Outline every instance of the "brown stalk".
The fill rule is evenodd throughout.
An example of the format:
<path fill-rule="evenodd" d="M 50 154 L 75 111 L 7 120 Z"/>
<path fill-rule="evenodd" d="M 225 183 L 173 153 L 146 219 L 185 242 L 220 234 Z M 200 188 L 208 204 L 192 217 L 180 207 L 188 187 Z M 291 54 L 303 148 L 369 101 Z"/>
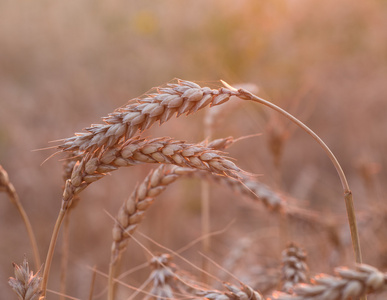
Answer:
<path fill-rule="evenodd" d="M 64 219 L 63 230 L 62 234 L 61 253 L 60 291 L 60 299 L 65 300 L 68 265 L 70 244 L 70 222 L 71 210 L 76 206 L 75 204 L 79 202 L 79 197 L 75 197 L 72 202 L 71 209 L 67 213 Z M 70 154 L 64 161 L 63 166 L 63 174 L 62 179 L 63 177 L 64 182 L 71 178 L 72 171 L 79 158 L 82 157 L 82 153 L 78 151 L 74 151 L 76 152 Z"/>
<path fill-rule="evenodd" d="M 332 152 L 327 145 L 323 142 L 319 136 L 303 123 L 292 115 L 287 112 L 274 104 L 268 101 L 256 96 L 249 92 L 243 89 L 238 90 L 238 96 L 242 99 L 254 101 L 264 105 L 278 112 L 290 120 L 310 135 L 323 149 L 326 153 L 330 159 L 336 170 L 338 174 L 344 191 L 344 195 L 346 206 L 352 241 L 352 244 L 355 255 L 355 259 L 357 263 L 361 263 L 362 261 L 361 251 L 359 237 L 357 228 L 356 219 L 355 213 L 353 205 L 352 193 L 350 189 L 345 175 L 338 161 Z M 227 87 L 232 88 L 226 83 L 224 83 Z"/>
<path fill-rule="evenodd" d="M 7 173 L 4 168 L 0 164 L 0 191 L 5 191 L 7 194 L 10 200 L 16 207 L 26 227 L 29 238 L 32 248 L 34 256 L 34 261 L 36 270 L 41 267 L 41 262 L 37 244 L 34 232 L 27 214 L 24 209 L 14 186 L 10 181 Z"/>

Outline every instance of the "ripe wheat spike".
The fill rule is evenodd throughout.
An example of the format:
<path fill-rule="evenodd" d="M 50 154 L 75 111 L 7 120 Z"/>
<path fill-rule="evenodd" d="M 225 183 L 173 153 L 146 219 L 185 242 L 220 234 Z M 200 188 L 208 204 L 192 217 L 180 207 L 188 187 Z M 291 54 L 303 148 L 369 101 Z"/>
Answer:
<path fill-rule="evenodd" d="M 93 152 L 111 147 L 123 140 L 128 140 L 136 135 L 137 131 L 142 131 L 149 128 L 157 121 L 161 124 L 167 121 L 175 114 L 179 116 L 183 114 L 189 115 L 209 105 L 214 106 L 228 101 L 231 96 L 237 94 L 233 90 L 225 88 L 215 89 L 211 89 L 207 87 L 201 87 L 195 83 L 183 80 L 179 80 L 176 84 L 169 84 L 164 88 L 156 88 L 157 92 L 146 96 L 145 98 L 135 98 L 126 105 L 116 110 L 102 119 L 106 124 L 94 124 L 84 130 L 88 131 L 83 133 L 78 133 L 74 136 L 63 140 L 63 144 L 59 145 L 58 148 L 63 151 L 73 151 L 78 150 L 86 152 Z"/>

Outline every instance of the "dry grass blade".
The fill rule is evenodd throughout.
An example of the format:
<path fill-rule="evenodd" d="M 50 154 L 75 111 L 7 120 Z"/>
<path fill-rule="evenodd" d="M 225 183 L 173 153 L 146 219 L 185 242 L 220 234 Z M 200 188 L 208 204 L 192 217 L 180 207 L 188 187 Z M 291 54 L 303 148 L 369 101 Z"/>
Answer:
<path fill-rule="evenodd" d="M 13 264 L 15 274 L 15 278 L 11 277 L 9 280 L 9 284 L 16 293 L 20 300 L 38 300 L 42 292 L 40 285 L 42 280 L 42 278 L 38 276 L 39 271 L 34 275 L 32 271 L 30 271 L 27 259 L 25 258 L 22 265 Z"/>
<path fill-rule="evenodd" d="M 27 230 L 30 241 L 34 255 L 34 261 L 36 269 L 40 268 L 41 262 L 37 244 L 34 232 L 27 214 L 26 213 L 20 200 L 15 188 L 11 182 L 10 183 L 9 177 L 7 173 L 4 168 L 0 164 L 0 191 L 5 191 L 8 195 L 8 196 L 11 201 L 16 207 L 21 216 Z"/>
<path fill-rule="evenodd" d="M 387 288 L 387 273 L 383 273 L 374 267 L 365 264 L 361 264 L 357 266 L 356 270 L 349 269 L 344 267 L 337 268 L 335 271 L 339 277 L 337 277 L 321 274 L 312 279 L 313 285 L 301 284 L 294 287 L 292 295 L 276 292 L 268 299 L 285 300 L 314 300 L 327 299 L 342 300 L 357 299 L 368 293 L 374 293 L 382 291 Z"/>
<path fill-rule="evenodd" d="M 144 98 L 139 98 L 133 99 L 132 103 L 118 109 L 103 119 L 106 124 L 96 124 L 86 129 L 87 133 L 79 133 L 73 137 L 65 139 L 63 144 L 57 147 L 64 151 L 72 151 L 79 150 L 87 152 L 93 152 L 100 149 L 105 149 L 114 146 L 123 139 L 127 140 L 135 136 L 138 130 L 142 131 L 149 128 L 158 120 L 161 124 L 167 121 L 175 114 L 179 117 L 182 113 L 187 115 L 195 112 L 209 105 L 218 105 L 227 101 L 235 92 L 226 88 L 221 88 L 217 90 L 211 89 L 207 87 L 202 88 L 195 83 L 189 81 L 179 80 L 177 84 L 169 84 L 164 88 L 157 88 L 157 93 L 148 95 Z"/>

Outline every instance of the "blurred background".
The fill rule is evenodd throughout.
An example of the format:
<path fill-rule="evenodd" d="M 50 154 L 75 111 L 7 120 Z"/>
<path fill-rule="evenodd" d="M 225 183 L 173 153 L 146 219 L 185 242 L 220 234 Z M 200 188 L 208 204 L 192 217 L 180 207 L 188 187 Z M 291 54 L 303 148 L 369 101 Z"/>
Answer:
<path fill-rule="evenodd" d="M 179 78 L 194 81 L 203 86 L 221 87 L 220 78 L 231 84 L 249 83 L 258 86 L 258 95 L 283 107 L 310 126 L 333 150 L 346 173 L 354 196 L 363 247 L 364 261 L 386 271 L 387 267 L 387 218 L 385 200 L 387 128 L 387 0 L 351 1 L 283 0 L 265 1 L 239 0 L 206 1 L 202 0 L 128 1 L 80 0 L 50 1 L 0 0 L 0 163 L 7 171 L 31 220 L 39 244 L 41 256 L 45 257 L 52 229 L 60 207 L 63 181 L 61 155 L 55 156 L 42 164 L 55 150 L 34 151 L 54 145 L 48 142 L 68 137 L 93 123 L 100 123 L 102 117 L 152 88 Z M 226 230 L 214 238 L 210 255 L 220 264 L 229 257 L 231 250 L 247 239 L 251 245 L 243 257 L 249 264 L 239 263 L 240 271 L 230 270 L 247 281 L 257 275 L 247 268 L 251 261 L 264 270 L 279 267 L 282 250 L 288 241 L 298 242 L 307 251 L 311 275 L 321 272 L 331 273 L 336 265 L 354 265 L 340 181 L 328 158 L 312 139 L 278 115 L 259 105 L 237 101 L 225 110 L 213 132 L 213 137 L 239 137 L 259 133 L 263 135 L 240 141 L 228 151 L 244 170 L 261 175 L 257 178 L 276 190 L 297 200 L 300 206 L 318 210 L 323 220 L 335 220 L 333 227 L 338 240 L 332 241 L 329 234 L 291 222 L 286 237 L 280 232 L 282 218 L 218 185 L 211 185 L 211 230 Z M 71 216 L 70 251 L 68 294 L 84 300 L 88 295 L 93 265 L 106 274 L 108 269 L 113 221 L 108 214 L 115 215 L 122 203 L 153 166 L 138 166 L 115 172 L 88 188 Z M 201 236 L 200 180 L 188 179 L 177 182 L 165 192 L 149 211 L 139 230 L 166 247 L 176 250 Z M 12 262 L 22 263 L 24 253 L 32 261 L 32 254 L 24 226 L 17 212 L 3 192 L 0 196 L 0 288 L 6 299 L 16 299 L 7 283 L 8 277 L 13 276 Z M 161 127 L 155 126 L 143 136 L 169 136 L 195 143 L 206 139 L 205 110 L 191 116 L 175 118 Z M 144 262 L 149 258 L 135 242 L 131 240 L 123 263 L 122 272 Z M 59 290 L 59 266 L 61 245 L 59 241 L 49 285 L 52 290 Z M 146 269 L 124 280 L 138 287 L 150 273 Z M 200 243 L 183 254 L 193 263 L 200 264 Z M 106 280 L 100 275 L 95 288 L 97 294 L 103 291 Z M 212 273 L 228 281 L 227 276 L 215 267 Z M 161 251 L 149 241 L 142 240 L 151 251 Z"/>

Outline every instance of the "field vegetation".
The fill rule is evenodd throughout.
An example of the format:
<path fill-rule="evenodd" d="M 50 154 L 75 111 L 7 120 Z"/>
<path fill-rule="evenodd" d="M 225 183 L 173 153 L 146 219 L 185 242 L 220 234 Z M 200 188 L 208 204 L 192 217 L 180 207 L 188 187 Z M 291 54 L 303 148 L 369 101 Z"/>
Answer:
<path fill-rule="evenodd" d="M 175 299 L 196 298 L 219 299 L 357 299 L 367 293 L 370 300 L 385 299 L 387 282 L 387 208 L 385 201 L 387 174 L 387 17 L 387 2 L 383 0 L 357 1 L 278 0 L 274 1 L 190 1 L 100 1 L 78 0 L 37 2 L 0 0 L 0 279 L 1 299 L 17 299 L 14 289 L 20 291 L 25 280 L 31 294 L 18 299 L 40 299 L 42 293 L 49 299 Z M 352 192 L 362 253 L 363 264 L 356 264 L 344 196 L 343 179 L 319 144 L 308 134 L 283 114 L 259 103 L 257 96 L 285 110 L 312 129 L 329 147 L 342 167 Z M 52 246 L 55 223 L 59 230 L 55 250 Z M 29 282 L 30 271 L 38 274 Z"/>

